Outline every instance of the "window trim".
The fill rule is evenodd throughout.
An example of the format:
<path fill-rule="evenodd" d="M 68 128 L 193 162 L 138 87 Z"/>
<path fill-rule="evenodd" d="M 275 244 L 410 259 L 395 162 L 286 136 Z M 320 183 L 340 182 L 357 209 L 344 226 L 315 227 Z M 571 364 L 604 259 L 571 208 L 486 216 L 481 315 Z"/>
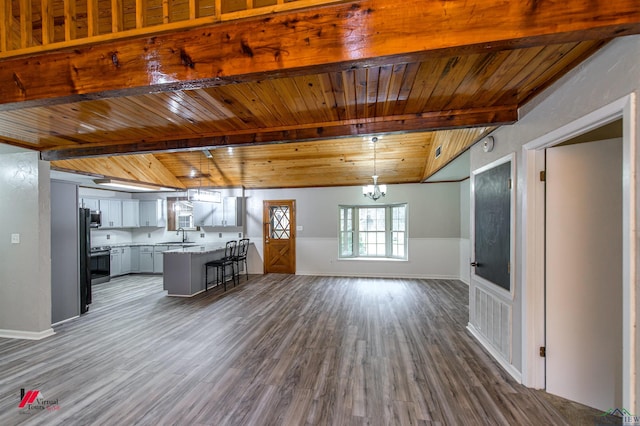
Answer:
<path fill-rule="evenodd" d="M 360 205 L 342 204 L 338 206 L 338 260 L 383 260 L 404 261 L 408 260 L 408 228 L 409 224 L 408 211 L 408 203 L 399 203 L 372 205 L 370 204 Z M 359 255 L 359 217 L 361 209 L 370 209 L 373 208 L 381 208 L 385 209 L 385 255 L 367 256 Z M 404 231 L 393 230 L 393 207 L 404 207 L 405 210 Z M 393 234 L 397 232 L 404 232 L 404 256 L 393 256 Z M 345 255 L 342 250 L 343 244 L 343 235 L 351 233 L 351 255 Z M 348 210 L 352 210 L 352 230 L 342 230 L 343 217 L 345 219 Z"/>

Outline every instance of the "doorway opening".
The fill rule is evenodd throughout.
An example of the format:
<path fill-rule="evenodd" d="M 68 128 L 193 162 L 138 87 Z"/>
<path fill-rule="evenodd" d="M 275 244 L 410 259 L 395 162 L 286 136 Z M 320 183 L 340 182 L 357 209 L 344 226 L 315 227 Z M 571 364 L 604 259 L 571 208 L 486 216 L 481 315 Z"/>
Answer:
<path fill-rule="evenodd" d="M 521 270 L 524 296 L 523 317 L 523 384 L 535 388 L 548 389 L 547 359 L 555 355 L 552 347 L 546 347 L 547 319 L 554 321 L 544 309 L 547 298 L 545 291 L 547 249 L 545 208 L 546 200 L 545 183 L 541 181 L 541 172 L 545 170 L 545 152 L 553 147 L 570 147 L 572 143 L 579 143 L 597 133 L 622 125 L 621 155 L 619 173 L 621 192 L 621 244 L 620 274 L 621 300 L 617 303 L 620 325 L 618 329 L 621 336 L 620 349 L 622 366 L 620 370 L 621 379 L 617 381 L 614 400 L 621 401 L 621 406 L 633 412 L 636 408 L 635 350 L 636 336 L 633 324 L 636 313 L 635 290 L 631 283 L 635 282 L 636 243 L 631 230 L 635 229 L 636 217 L 635 199 L 636 195 L 635 172 L 637 168 L 635 154 L 635 95 L 631 94 L 549 133 L 523 146 L 523 232 L 521 248 L 523 263 Z M 546 349 L 547 358 L 539 355 Z M 548 215 L 555 207 L 549 206 Z M 565 304 L 570 304 L 572 300 L 566 300 Z M 587 326 L 586 335 L 591 333 Z M 599 344 L 595 340 L 591 345 Z"/>
<path fill-rule="evenodd" d="M 622 121 L 618 120 L 596 131 L 602 135 L 589 138 L 589 133 L 546 149 L 545 222 L 545 304 L 546 390 L 550 393 L 603 411 L 622 406 L 621 394 L 622 360 Z"/>

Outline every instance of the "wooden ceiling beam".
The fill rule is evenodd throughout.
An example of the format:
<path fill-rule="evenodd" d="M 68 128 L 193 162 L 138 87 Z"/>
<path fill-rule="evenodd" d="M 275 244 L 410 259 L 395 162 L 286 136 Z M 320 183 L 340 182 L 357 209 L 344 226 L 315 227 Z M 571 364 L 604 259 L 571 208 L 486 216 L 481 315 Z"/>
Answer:
<path fill-rule="evenodd" d="M 188 31 L 109 42 L 57 52 L 5 60 L 0 65 L 0 110 L 7 110 L 85 100 L 224 85 L 242 81 L 257 81 L 269 78 L 421 61 L 434 56 L 466 54 L 568 42 L 611 38 L 640 32 L 640 11 L 637 0 L 577 0 L 524 2 L 520 0 L 492 0 L 440 1 L 405 0 L 400 7 L 396 0 L 362 0 L 220 24 Z"/>
<path fill-rule="evenodd" d="M 409 115 L 384 117 L 324 123 L 275 130 L 271 129 L 249 132 L 197 138 L 155 141 L 145 141 L 115 144 L 67 147 L 42 151 L 41 159 L 51 161 L 87 157 L 106 156 L 160 152 L 177 152 L 225 146 L 248 145 L 259 145 L 319 140 L 334 138 L 385 134 L 391 133 L 449 129 L 485 126 L 489 124 L 496 125 L 511 124 L 517 120 L 517 106 L 447 111 Z"/>

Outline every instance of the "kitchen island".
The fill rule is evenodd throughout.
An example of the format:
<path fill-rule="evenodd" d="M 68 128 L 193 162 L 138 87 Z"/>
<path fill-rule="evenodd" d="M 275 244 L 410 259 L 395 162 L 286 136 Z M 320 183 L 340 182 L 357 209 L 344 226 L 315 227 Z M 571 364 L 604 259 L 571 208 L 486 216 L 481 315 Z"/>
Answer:
<path fill-rule="evenodd" d="M 164 288 L 167 292 L 169 296 L 174 296 L 191 297 L 201 292 L 205 291 L 205 264 L 210 261 L 223 258 L 225 249 L 225 242 L 200 245 L 189 246 L 178 249 L 163 252 L 163 278 Z"/>

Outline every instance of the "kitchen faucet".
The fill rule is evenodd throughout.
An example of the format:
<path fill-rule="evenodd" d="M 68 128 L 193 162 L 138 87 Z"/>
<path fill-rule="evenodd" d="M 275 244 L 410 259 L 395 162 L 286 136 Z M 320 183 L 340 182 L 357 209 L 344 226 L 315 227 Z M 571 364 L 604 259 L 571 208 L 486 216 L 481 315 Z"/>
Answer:
<path fill-rule="evenodd" d="M 181 230 L 183 234 L 182 241 L 183 243 L 187 241 L 187 238 L 186 233 L 184 228 L 180 227 L 181 228 L 178 228 L 176 235 L 180 235 L 179 234 Z"/>

